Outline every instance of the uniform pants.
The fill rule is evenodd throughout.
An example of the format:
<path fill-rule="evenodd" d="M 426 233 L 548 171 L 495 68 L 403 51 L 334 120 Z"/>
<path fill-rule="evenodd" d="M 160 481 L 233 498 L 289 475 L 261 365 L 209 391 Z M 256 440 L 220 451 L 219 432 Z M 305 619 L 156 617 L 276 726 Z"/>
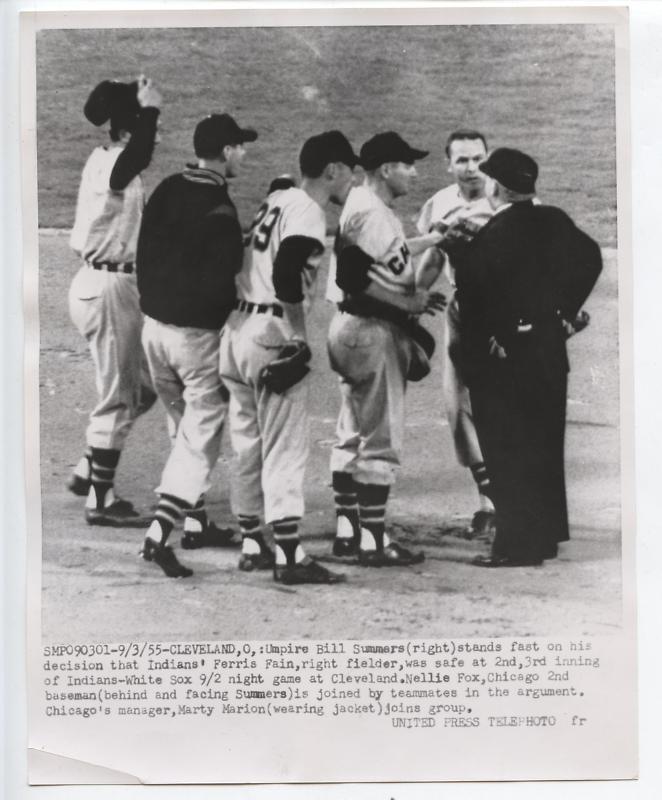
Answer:
<path fill-rule="evenodd" d="M 168 325 L 146 317 L 143 332 L 143 343 L 155 389 L 166 409 L 170 421 L 170 431 L 176 430 L 172 449 L 165 466 L 157 493 L 174 495 L 192 505 L 209 489 L 211 473 L 219 456 L 223 424 L 227 408 L 218 372 L 219 346 L 219 331 Z"/>
<path fill-rule="evenodd" d="M 352 473 L 355 480 L 363 483 L 389 485 L 394 484 L 396 471 L 400 463 L 404 429 L 406 376 L 411 358 L 411 342 L 394 323 L 374 318 L 365 318 L 338 311 L 332 320 L 328 340 L 328 351 L 332 369 L 340 375 L 341 403 L 336 432 L 337 440 L 331 452 L 331 470 Z"/>
<path fill-rule="evenodd" d="M 442 380 L 446 412 L 458 462 L 466 468 L 484 461 L 480 447 L 474 421 L 469 391 L 459 362 L 460 338 L 459 308 L 457 301 L 454 297 L 450 303 L 445 316 L 446 354 L 443 367 Z"/>
<path fill-rule="evenodd" d="M 471 397 L 480 441 L 490 476 L 496 511 L 496 534 L 493 544 L 493 555 L 525 560 L 545 558 L 555 554 L 557 543 L 569 539 L 564 469 L 564 450 L 567 374 L 560 366 L 552 376 L 548 370 L 540 369 L 540 362 L 516 363 L 511 356 L 501 362 L 495 359 L 471 387 Z"/>
<path fill-rule="evenodd" d="M 69 308 L 72 321 L 87 341 L 95 368 L 98 402 L 91 413 L 86 435 L 87 446 L 96 448 L 121 450 L 135 418 L 152 406 L 156 399 L 141 344 L 141 332 L 143 324 L 135 275 L 96 270 L 84 265 L 74 278 L 69 291 Z"/>
<path fill-rule="evenodd" d="M 229 318 L 221 335 L 220 371 L 222 380 L 230 393 L 229 415 L 231 438 L 236 457 L 236 465 L 233 471 L 232 505 L 235 515 L 262 516 L 269 523 L 289 517 L 302 518 L 304 511 L 303 481 L 308 452 L 308 415 L 307 411 L 308 379 L 303 380 L 280 395 L 258 386 L 258 377 L 261 369 L 277 357 L 279 350 L 291 337 L 291 331 L 284 320 L 265 314 L 248 314 L 234 310 Z"/>

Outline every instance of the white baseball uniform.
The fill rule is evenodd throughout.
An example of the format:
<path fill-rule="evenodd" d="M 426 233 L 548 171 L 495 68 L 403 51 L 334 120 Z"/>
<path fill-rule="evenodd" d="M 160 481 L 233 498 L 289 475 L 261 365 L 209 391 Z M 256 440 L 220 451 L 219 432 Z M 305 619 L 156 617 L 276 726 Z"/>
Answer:
<path fill-rule="evenodd" d="M 445 337 L 447 352 L 443 368 L 443 387 L 446 412 L 454 443 L 457 458 L 460 464 L 467 467 L 483 462 L 483 458 L 478 441 L 472 414 L 469 392 L 459 368 L 449 353 L 457 350 L 459 342 L 459 308 L 454 292 L 445 315 Z M 472 200 L 466 200 L 455 183 L 435 193 L 424 205 L 417 221 L 417 229 L 422 235 L 428 233 L 432 224 L 440 222 L 450 225 L 464 218 L 482 226 L 492 215 L 492 210 L 487 199 L 483 197 Z M 455 289 L 454 272 L 447 257 L 444 268 L 448 270 L 448 276 L 451 284 Z"/>
<path fill-rule="evenodd" d="M 308 379 L 303 380 L 280 395 L 258 386 L 258 377 L 262 368 L 277 357 L 280 349 L 294 334 L 284 314 L 274 287 L 274 267 L 281 244 L 290 237 L 305 237 L 316 242 L 315 252 L 309 257 L 301 278 L 304 311 L 310 308 L 318 269 L 324 249 L 326 223 L 325 210 L 300 187 L 272 192 L 259 209 L 245 243 L 244 263 L 236 281 L 239 308 L 232 312 L 221 335 L 220 373 L 230 395 L 229 419 L 232 442 L 238 460 L 233 475 L 232 511 L 239 516 L 262 516 L 269 523 L 291 517 L 301 518 L 304 510 L 303 482 L 308 450 L 307 409 Z"/>
<path fill-rule="evenodd" d="M 120 450 L 135 418 L 153 403 L 154 395 L 141 344 L 143 317 L 140 310 L 135 271 L 136 246 L 144 202 L 144 190 L 141 176 L 134 177 L 123 191 L 111 191 L 110 186 L 111 173 L 122 150 L 121 146 L 97 147 L 90 156 L 83 170 L 77 205 L 75 222 L 70 239 L 71 247 L 85 260 L 69 288 L 69 307 L 72 320 L 87 341 L 95 367 L 98 402 L 91 414 L 86 436 L 88 447 Z"/>
<path fill-rule="evenodd" d="M 337 441 L 331 453 L 331 471 L 350 473 L 359 483 L 389 485 L 394 482 L 396 469 L 399 465 L 404 429 L 406 377 L 411 359 L 411 341 L 393 321 L 339 310 L 332 320 L 327 341 L 331 367 L 340 375 L 341 405 L 336 431 Z M 392 210 L 366 184 L 351 190 L 340 218 L 336 252 L 349 245 L 357 245 L 374 260 L 368 274 L 372 281 L 393 292 L 408 295 L 415 291 L 415 271 L 401 222 Z M 332 286 L 326 297 L 337 297 Z M 331 269 L 334 276 L 336 270 L 334 257 Z"/>

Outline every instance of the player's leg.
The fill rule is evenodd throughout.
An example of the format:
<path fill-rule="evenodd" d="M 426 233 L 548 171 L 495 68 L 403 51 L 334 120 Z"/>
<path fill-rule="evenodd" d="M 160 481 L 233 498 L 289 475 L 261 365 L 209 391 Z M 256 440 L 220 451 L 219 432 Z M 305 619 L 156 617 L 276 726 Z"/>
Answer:
<path fill-rule="evenodd" d="M 354 556 L 358 554 L 360 531 L 357 490 L 354 475 L 360 444 L 360 432 L 352 394 L 352 385 L 342 375 L 351 356 L 351 347 L 346 338 L 351 335 L 352 316 L 338 311 L 331 322 L 327 346 L 330 364 L 333 370 L 339 375 L 340 398 L 340 406 L 336 428 L 336 439 L 331 451 L 330 464 L 336 516 L 336 529 L 332 553 L 337 556 Z"/>
<path fill-rule="evenodd" d="M 209 487 L 210 476 L 218 457 L 226 406 L 221 393 L 218 372 L 219 345 L 217 332 L 190 328 L 180 328 L 147 319 L 144 334 L 145 348 L 157 391 L 166 402 L 173 382 L 180 382 L 184 404 L 184 411 L 178 426 L 174 444 L 165 466 L 157 492 L 160 498 L 154 518 L 147 532 L 142 556 L 155 561 L 169 576 L 178 577 L 191 573 L 186 568 L 174 569 L 175 555 L 165 550 L 168 538 L 179 517 L 195 513 L 200 497 Z"/>
<path fill-rule="evenodd" d="M 251 361 L 248 338 L 242 331 L 249 319 L 238 312 L 234 312 L 230 317 L 221 335 L 220 350 L 220 371 L 223 384 L 229 394 L 229 408 L 228 415 L 232 445 L 235 456 L 232 472 L 231 503 L 233 512 L 238 521 L 242 539 L 239 567 L 242 571 L 273 569 L 274 555 L 264 539 L 261 524 L 264 502 L 261 479 L 262 469 L 262 445 L 257 412 L 256 396 L 248 374 Z"/>
<path fill-rule="evenodd" d="M 307 411 L 308 379 L 306 378 L 283 394 L 276 394 L 264 388 L 258 389 L 257 400 L 258 421 L 262 442 L 262 481 L 266 522 L 272 526 L 275 544 L 274 580 L 287 584 L 319 583 L 328 584 L 344 581 L 344 577 L 325 568 L 306 554 L 300 540 L 299 527 L 304 511 L 303 481 L 308 451 L 308 416 Z M 257 353 L 256 358 L 267 363 L 270 358 L 269 353 Z"/>
<path fill-rule="evenodd" d="M 96 384 L 99 401 L 91 414 L 87 434 L 87 443 L 90 454 L 90 486 L 86 502 L 86 519 L 90 525 L 143 525 L 143 521 L 129 502 L 117 499 L 114 493 L 114 479 L 122 448 L 131 426 L 140 394 L 140 365 L 137 356 L 140 352 L 140 334 L 142 322 L 135 283 L 130 276 L 114 274 L 83 267 L 74 280 L 69 295 L 71 318 L 88 342 L 96 373 Z"/>
<path fill-rule="evenodd" d="M 380 339 L 375 343 L 373 369 L 366 379 L 354 386 L 354 397 L 361 434 L 361 445 L 358 466 L 355 474 L 361 531 L 359 562 L 365 566 L 407 566 L 421 562 L 425 559 L 423 552 L 412 552 L 391 539 L 386 531 L 385 517 L 390 488 L 395 480 L 396 471 L 399 465 L 404 433 L 405 398 L 409 345 L 403 334 L 392 324 L 379 322 Z"/>
<path fill-rule="evenodd" d="M 480 447 L 473 417 L 469 392 L 462 373 L 460 349 L 459 308 L 455 297 L 450 304 L 445 315 L 446 325 L 445 331 L 447 344 L 442 376 L 442 381 L 446 413 L 458 462 L 470 470 L 478 491 L 479 509 L 474 515 L 470 531 L 473 536 L 491 535 L 494 531 L 494 508 L 490 493 L 490 480 Z"/>

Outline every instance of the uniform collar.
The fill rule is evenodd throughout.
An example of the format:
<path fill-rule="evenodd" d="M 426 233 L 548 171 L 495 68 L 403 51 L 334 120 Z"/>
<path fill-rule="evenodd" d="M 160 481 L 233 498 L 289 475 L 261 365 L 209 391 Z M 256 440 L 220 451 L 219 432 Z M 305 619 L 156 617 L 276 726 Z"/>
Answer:
<path fill-rule="evenodd" d="M 193 164 L 188 164 L 186 168 L 182 173 L 184 178 L 192 182 L 210 185 L 217 185 L 224 188 L 227 187 L 227 182 L 224 176 L 214 170 L 207 168 L 202 168 Z"/>

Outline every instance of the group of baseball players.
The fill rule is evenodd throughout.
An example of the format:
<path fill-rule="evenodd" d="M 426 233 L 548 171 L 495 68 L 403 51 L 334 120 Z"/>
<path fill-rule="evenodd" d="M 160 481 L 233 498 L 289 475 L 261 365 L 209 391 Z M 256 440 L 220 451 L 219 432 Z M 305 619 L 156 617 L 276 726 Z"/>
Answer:
<path fill-rule="evenodd" d="M 110 143 L 95 149 L 83 169 L 71 245 L 84 261 L 70 288 L 70 316 L 88 343 L 96 373 L 98 402 L 90 416 L 85 450 L 67 485 L 85 499 L 85 518 L 90 525 L 147 528 L 140 555 L 172 578 L 192 575 L 167 543 L 173 528 L 183 519 L 183 549 L 238 546 L 235 530 L 218 528 L 207 516 L 205 501 L 227 417 L 234 454 L 231 501 L 241 536 L 239 570 L 269 570 L 278 583 L 333 584 L 346 578 L 307 555 L 300 539 L 308 442 L 307 320 L 325 247 L 328 205 L 342 207 L 329 270 L 327 297 L 337 308 L 328 332 L 328 358 L 340 384 L 340 410 L 330 464 L 336 515 L 333 555 L 369 567 L 408 567 L 425 558 L 390 538 L 384 515 L 402 451 L 407 383 L 427 376 L 435 343 L 418 318 L 446 309 L 445 405 L 459 463 L 471 470 L 480 497 L 470 534 L 493 541 L 490 554 L 475 561 L 482 566 L 526 566 L 556 556 L 558 542 L 568 538 L 563 463 L 566 373 L 565 338 L 588 322 L 580 310 L 600 271 L 599 248 L 559 210 L 541 205 L 535 196 L 536 162 L 519 151 L 501 147 L 489 154 L 484 135 L 474 130 L 456 130 L 446 141 L 447 164 L 455 182 L 425 202 L 417 223 L 419 236 L 407 238 L 393 205 L 406 194 L 426 151 L 414 148 L 395 132 L 377 133 L 357 153 L 342 132 L 333 129 L 308 138 L 299 151 L 300 183 L 290 176 L 275 178 L 249 229 L 243 229 L 228 190 L 258 132 L 241 126 L 227 113 L 209 115 L 197 124 L 193 138 L 196 163 L 162 181 L 145 204 L 141 172 L 149 165 L 157 139 L 161 93 L 142 75 L 135 83 L 104 81 L 91 92 L 83 112 L 96 127 L 110 123 Z M 171 448 L 160 480 L 154 514 L 148 519 L 114 493 L 114 478 L 124 443 L 135 419 L 159 398 L 166 409 Z M 449 299 L 431 288 L 445 269 L 454 291 Z M 519 222 L 510 239 L 501 229 L 515 211 Z M 272 529 L 273 547 L 264 537 L 264 525 Z"/>

